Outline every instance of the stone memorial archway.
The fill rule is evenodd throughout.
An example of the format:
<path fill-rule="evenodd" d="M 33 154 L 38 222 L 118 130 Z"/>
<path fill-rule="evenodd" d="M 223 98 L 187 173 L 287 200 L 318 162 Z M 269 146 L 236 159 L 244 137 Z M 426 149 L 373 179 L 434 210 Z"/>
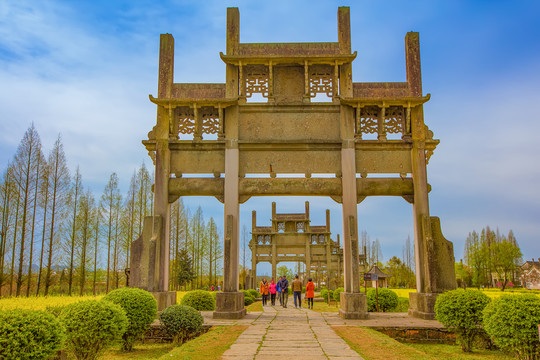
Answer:
<path fill-rule="evenodd" d="M 224 203 L 224 293 L 218 293 L 214 318 L 238 318 L 244 316 L 243 293 L 239 291 L 239 204 L 254 196 L 327 196 L 342 204 L 344 281 L 340 313 L 344 318 L 364 318 L 368 316 L 365 295 L 360 292 L 357 204 L 368 196 L 400 196 L 412 204 L 415 240 L 417 292 L 411 295 L 411 315 L 431 319 L 436 294 L 455 287 L 453 247 L 442 235 L 438 218 L 430 217 L 426 165 L 438 142 L 424 123 L 423 104 L 430 99 L 422 94 L 419 41 L 419 34 L 411 31 L 405 35 L 406 82 L 388 83 L 353 83 L 352 65 L 357 53 L 351 51 L 350 16 L 349 7 L 339 7 L 338 12 L 338 41 L 321 43 L 240 43 L 239 12 L 237 8 L 228 8 L 226 53 L 220 55 L 226 66 L 226 84 L 192 84 L 174 82 L 174 39 L 169 33 L 160 36 L 158 95 L 149 99 L 157 106 L 157 123 L 143 142 L 155 164 L 154 217 L 146 222 L 143 236 L 138 243 L 140 260 L 134 262 L 134 285 L 151 290 L 166 303 L 173 297 L 168 293 L 169 243 L 169 205 L 180 196 L 214 196 Z M 304 174 L 302 178 L 282 178 L 276 174 Z M 200 177 L 183 177 L 183 174 L 200 174 Z M 249 101 L 255 96 L 262 98 L 262 102 Z M 334 177 L 317 177 L 317 174 L 332 174 Z M 330 101 L 319 102 L 320 95 Z M 181 141 L 180 134 L 191 138 Z M 383 173 L 394 177 L 376 177 Z M 215 140 L 204 139 L 210 134 Z"/>

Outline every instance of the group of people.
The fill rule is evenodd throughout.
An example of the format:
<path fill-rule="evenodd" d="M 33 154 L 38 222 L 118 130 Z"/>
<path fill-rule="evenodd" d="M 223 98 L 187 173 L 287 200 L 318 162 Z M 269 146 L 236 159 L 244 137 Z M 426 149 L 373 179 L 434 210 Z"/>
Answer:
<path fill-rule="evenodd" d="M 268 303 L 269 296 L 272 307 L 276 305 L 276 297 L 278 297 L 281 306 L 287 309 L 288 298 L 289 292 L 288 294 L 289 282 L 286 276 L 280 276 L 279 280 L 276 283 L 272 277 L 270 284 L 264 277 L 262 280 L 259 287 L 259 291 L 262 297 L 262 305 L 266 306 Z M 301 308 L 302 290 L 303 285 L 297 274 L 291 284 L 292 292 L 293 292 L 295 308 Z M 306 287 L 306 294 L 305 296 L 307 300 L 309 309 L 313 309 L 313 302 L 315 286 L 311 278 L 309 278 Z"/>

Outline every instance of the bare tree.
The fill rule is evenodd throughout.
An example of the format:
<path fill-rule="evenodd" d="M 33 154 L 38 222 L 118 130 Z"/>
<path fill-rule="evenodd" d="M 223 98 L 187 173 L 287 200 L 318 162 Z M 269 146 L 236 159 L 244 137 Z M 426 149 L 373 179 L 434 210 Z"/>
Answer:
<path fill-rule="evenodd" d="M 70 256 L 70 263 L 68 279 L 68 293 L 70 297 L 72 294 L 73 274 L 74 270 L 74 261 L 75 249 L 77 238 L 77 214 L 79 195 L 82 186 L 81 181 L 81 177 L 79 167 L 77 167 L 75 175 L 73 181 L 72 189 L 71 190 L 72 196 L 70 201 L 73 208 L 72 222 L 71 231 L 71 240 L 69 248 Z"/>
<path fill-rule="evenodd" d="M 101 198 L 101 208 L 104 215 L 106 219 L 108 224 L 107 233 L 107 259 L 106 292 L 109 292 L 110 280 L 111 251 L 111 244 L 113 237 L 113 223 L 116 216 L 115 212 L 118 199 L 120 195 L 118 188 L 118 178 L 115 172 L 110 175 L 109 181 L 104 190 L 104 192 Z"/>
<path fill-rule="evenodd" d="M 37 132 L 33 124 L 25 133 L 18 147 L 14 158 L 13 167 L 13 177 L 18 188 L 19 195 L 22 201 L 20 204 L 22 212 L 22 216 L 20 220 L 19 264 L 18 265 L 18 271 L 16 283 L 16 296 L 20 296 L 23 280 L 23 274 L 25 250 L 28 226 L 28 215 L 32 206 L 35 189 L 38 176 L 36 172 L 41 156 L 41 143 Z"/>
<path fill-rule="evenodd" d="M 45 244 L 47 224 L 47 214 L 49 195 L 49 166 L 46 162 L 43 165 L 43 178 L 41 186 L 40 197 L 41 198 L 40 205 L 42 207 L 43 211 L 42 236 L 41 246 L 40 253 L 40 259 L 36 289 L 36 295 L 39 295 L 42 277 L 43 261 L 45 249 Z"/>
<path fill-rule="evenodd" d="M 44 295 L 48 295 L 50 286 L 52 285 L 52 262 L 54 251 L 54 247 L 55 237 L 58 231 L 59 225 L 57 221 L 57 217 L 61 217 L 64 211 L 69 184 L 69 174 L 60 135 L 59 135 L 49 156 L 48 165 L 49 163 L 49 179 L 48 183 L 51 203 L 51 213 L 49 243 L 48 251 L 47 270 L 46 274 Z"/>
<path fill-rule="evenodd" d="M 89 189 L 81 198 L 79 219 L 80 227 L 80 235 L 81 243 L 79 249 L 79 272 L 80 278 L 79 287 L 79 295 L 83 296 L 86 279 L 86 268 L 88 264 L 87 255 L 92 228 L 93 216 L 95 216 L 94 209 L 94 199 Z"/>
<path fill-rule="evenodd" d="M 6 280 L 5 271 L 6 249 L 7 249 L 8 235 L 10 228 L 11 221 L 13 218 L 11 208 L 12 210 L 12 205 L 15 186 L 11 176 L 12 168 L 9 164 L 3 176 L 2 189 L 1 193 L 2 195 L 2 223 L 0 231 L 0 270 L 0 297 L 2 294 L 1 290 Z"/>
<path fill-rule="evenodd" d="M 94 257 L 93 262 L 94 266 L 93 271 L 93 285 L 92 289 L 93 295 L 96 295 L 97 272 L 98 256 L 99 233 L 100 228 L 101 212 L 100 208 L 96 207 L 94 210 L 94 218 L 95 222 L 94 227 Z"/>
<path fill-rule="evenodd" d="M 26 295 L 27 297 L 30 296 L 30 291 L 32 276 L 32 272 L 34 244 L 34 240 L 36 219 L 36 214 L 38 210 L 39 186 L 39 182 L 43 177 L 41 173 L 45 161 L 40 149 L 40 154 L 39 154 L 36 168 L 35 185 L 34 202 L 33 207 L 32 218 L 32 222 L 31 237 L 28 266 L 28 277 Z"/>

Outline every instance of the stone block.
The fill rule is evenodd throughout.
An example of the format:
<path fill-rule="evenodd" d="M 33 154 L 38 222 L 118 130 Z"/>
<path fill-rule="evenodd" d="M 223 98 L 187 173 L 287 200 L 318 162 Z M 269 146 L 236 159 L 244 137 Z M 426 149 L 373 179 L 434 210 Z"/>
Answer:
<path fill-rule="evenodd" d="M 156 274 L 156 264 L 160 263 L 156 256 L 156 241 L 161 235 L 162 224 L 163 222 L 161 216 L 148 216 L 144 218 L 143 232 L 141 236 L 131 244 L 131 252 L 130 287 L 138 288 L 152 292 L 157 290 L 159 274 Z"/>
<path fill-rule="evenodd" d="M 163 310 L 169 306 L 176 304 L 176 292 L 174 291 L 168 291 L 164 292 L 152 292 L 152 294 L 156 300 L 157 302 L 158 311 L 162 311 Z"/>
<path fill-rule="evenodd" d="M 408 311 L 409 316 L 411 316 L 427 320 L 435 320 L 435 310 L 434 312 L 435 302 L 438 294 L 434 293 L 413 293 L 415 292 L 409 294 L 409 299 L 410 307 Z"/>
<path fill-rule="evenodd" d="M 367 309 L 367 298 L 365 294 L 359 293 L 351 293 L 341 292 L 340 295 L 340 302 L 341 306 L 339 312 L 340 316 L 345 319 L 367 319 L 369 316 Z"/>
<path fill-rule="evenodd" d="M 222 292 L 216 294 L 216 310 L 213 314 L 213 319 L 238 319 L 243 318 L 246 314 L 246 310 L 244 306 L 244 292 Z"/>

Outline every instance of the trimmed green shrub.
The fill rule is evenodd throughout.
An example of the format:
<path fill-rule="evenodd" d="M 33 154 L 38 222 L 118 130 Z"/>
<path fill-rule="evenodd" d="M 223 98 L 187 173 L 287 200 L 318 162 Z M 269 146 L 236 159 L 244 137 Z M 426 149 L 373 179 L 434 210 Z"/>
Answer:
<path fill-rule="evenodd" d="M 540 324 L 540 298 L 532 294 L 525 295 L 504 295 L 495 299 L 484 309 L 483 316 L 483 323 L 484 329 L 493 340 L 495 345 L 504 350 L 511 351 L 520 359 L 540 359 L 540 344 L 538 336 L 538 324 Z"/>
<path fill-rule="evenodd" d="M 327 296 L 324 301 L 328 303 L 333 300 L 333 296 L 334 292 L 333 290 L 328 290 L 327 295 Z"/>
<path fill-rule="evenodd" d="M 42 311 L 33 310 L 13 309 L 14 310 L 0 311 L 0 359 L 47 359 L 60 349 L 65 338 L 64 330 L 60 323 L 52 314 Z"/>
<path fill-rule="evenodd" d="M 320 292 L 320 297 L 326 302 L 328 302 L 328 289 L 326 288 L 322 288 Z"/>
<path fill-rule="evenodd" d="M 255 300 L 252 296 L 249 290 L 239 290 L 242 291 L 244 294 L 244 305 L 247 306 L 252 304 Z"/>
<path fill-rule="evenodd" d="M 395 309 L 398 305 L 398 295 L 390 289 L 384 288 L 379 288 L 378 290 L 374 288 L 370 288 L 367 293 L 367 299 L 368 311 L 373 312 L 377 312 L 377 291 L 378 293 L 378 306 L 380 312 L 389 312 Z"/>
<path fill-rule="evenodd" d="M 339 302 L 340 300 L 340 293 L 345 291 L 343 287 L 340 287 L 335 290 L 334 291 L 332 295 L 334 301 Z"/>
<path fill-rule="evenodd" d="M 59 318 L 66 330 L 66 334 L 67 338 L 66 343 L 67 348 L 72 351 L 77 359 L 93 360 L 98 358 L 101 352 L 122 337 L 128 325 L 128 319 L 123 309 L 118 305 L 108 301 L 88 300 L 68 305 L 62 312 Z"/>
<path fill-rule="evenodd" d="M 49 305 L 51 306 L 46 306 L 45 311 L 55 316 L 56 317 L 58 317 L 63 310 L 67 305 Z"/>
<path fill-rule="evenodd" d="M 259 296 L 260 298 L 260 295 L 258 291 L 254 289 L 251 289 L 247 290 L 251 296 L 254 300 L 258 298 Z"/>
<path fill-rule="evenodd" d="M 477 334 L 481 333 L 482 315 L 482 310 L 489 304 L 490 300 L 488 296 L 478 290 L 471 290 L 457 289 L 438 295 L 435 306 L 436 317 L 444 326 L 455 330 L 457 340 L 464 352 L 468 352 L 472 351 L 473 342 Z"/>
<path fill-rule="evenodd" d="M 252 297 L 248 295 L 244 295 L 244 306 L 248 306 L 255 302 L 255 301 Z"/>
<path fill-rule="evenodd" d="M 157 303 L 153 295 L 149 292 L 141 289 L 125 287 L 114 290 L 109 293 L 102 299 L 119 305 L 126 313 L 129 323 L 127 328 L 122 337 L 123 342 L 122 346 L 124 351 L 131 351 L 135 340 L 144 334 L 148 327 L 154 320 L 157 314 Z"/>
<path fill-rule="evenodd" d="M 189 292 L 185 294 L 181 301 L 181 305 L 189 306 L 197 310 L 202 311 L 211 311 L 215 310 L 215 299 L 210 292 L 202 290 L 195 290 Z"/>
<path fill-rule="evenodd" d="M 169 334 L 173 336 L 173 341 L 175 345 L 180 345 L 192 335 L 199 331 L 203 322 L 203 318 L 197 310 L 189 306 L 183 305 L 172 305 L 163 310 L 160 315 L 160 321 L 166 329 Z"/>

